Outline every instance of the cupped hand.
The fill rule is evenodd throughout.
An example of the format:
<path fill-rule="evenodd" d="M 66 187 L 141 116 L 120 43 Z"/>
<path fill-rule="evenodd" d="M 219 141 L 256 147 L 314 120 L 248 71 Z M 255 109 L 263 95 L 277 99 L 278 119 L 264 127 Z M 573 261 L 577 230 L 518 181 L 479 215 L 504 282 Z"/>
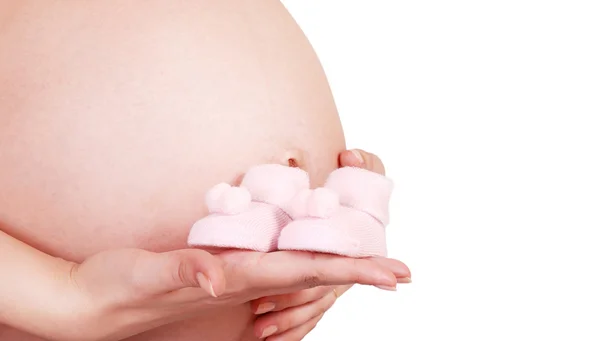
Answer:
<path fill-rule="evenodd" d="M 351 287 L 351 285 L 343 285 L 339 286 L 322 286 L 282 295 L 260 298 L 252 302 L 252 310 L 259 316 L 255 323 L 255 334 L 259 337 L 264 338 L 268 341 L 298 341 L 303 339 L 317 324 L 327 310 L 331 308 L 337 299 Z M 376 155 L 357 149 L 342 152 L 339 156 L 339 167 L 351 166 L 364 168 L 380 174 L 385 175 L 385 168 L 381 160 Z M 397 279 L 397 283 L 411 283 L 411 274 L 407 266 L 402 265 L 395 274 Z M 370 258 L 371 261 L 383 263 L 396 261 L 380 258 Z M 391 287 L 379 287 L 388 290 L 395 290 L 395 285 Z"/>
<path fill-rule="evenodd" d="M 307 289 L 329 286 L 360 284 L 387 287 L 395 286 L 397 276 L 406 276 L 406 268 L 402 263 L 391 260 L 352 259 L 337 256 L 299 252 L 282 252 L 264 253 L 234 250 L 212 255 L 205 251 L 196 249 L 188 249 L 162 253 L 156 253 L 135 249 L 123 249 L 102 252 L 73 267 L 70 273 L 70 293 L 68 309 L 79 313 L 67 330 L 62 330 L 61 340 L 119 340 L 169 323 L 204 315 L 208 316 L 215 310 L 237 305 L 265 296 L 278 297 Z"/>

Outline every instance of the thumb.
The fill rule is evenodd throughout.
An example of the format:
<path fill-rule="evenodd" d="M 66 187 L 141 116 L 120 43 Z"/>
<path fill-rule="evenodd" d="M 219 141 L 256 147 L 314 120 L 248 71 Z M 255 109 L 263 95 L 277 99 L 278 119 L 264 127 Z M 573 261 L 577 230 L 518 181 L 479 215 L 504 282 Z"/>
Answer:
<path fill-rule="evenodd" d="M 385 168 L 381 159 L 377 156 L 373 154 L 360 149 L 355 149 L 342 152 L 339 156 L 339 166 L 342 167 L 347 167 L 347 166 L 363 168 L 373 172 L 385 175 Z"/>
<path fill-rule="evenodd" d="M 135 287 L 142 288 L 147 294 L 161 294 L 189 287 L 200 287 L 213 297 L 217 297 L 225 291 L 225 278 L 222 261 L 205 251 L 197 249 L 184 249 L 162 253 L 153 253 L 146 257 L 140 259 L 136 265 L 134 276 Z"/>

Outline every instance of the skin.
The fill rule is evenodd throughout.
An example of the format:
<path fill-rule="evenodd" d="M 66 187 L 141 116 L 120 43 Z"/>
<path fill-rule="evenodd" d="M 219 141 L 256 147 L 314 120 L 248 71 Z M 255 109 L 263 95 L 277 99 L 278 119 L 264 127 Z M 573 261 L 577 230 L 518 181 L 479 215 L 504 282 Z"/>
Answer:
<path fill-rule="evenodd" d="M 157 1 L 49 2 L 0 0 L 0 214 L 0 274 L 12 280 L 0 282 L 0 338 L 19 341 L 42 340 L 185 340 L 222 341 L 257 340 L 273 323 L 278 329 L 270 339 L 297 341 L 311 329 L 331 303 L 334 287 L 338 296 L 354 283 L 389 287 L 411 275 L 404 264 L 390 260 L 371 260 L 357 263 L 341 258 L 282 253 L 265 256 L 248 253 L 228 253 L 216 256 L 186 248 L 185 239 L 192 223 L 206 214 L 202 196 L 211 185 L 223 181 L 235 183 L 249 166 L 265 162 L 291 163 L 308 171 L 314 187 L 323 183 L 328 173 L 340 165 L 356 163 L 345 150 L 343 133 L 327 81 L 311 46 L 279 1 Z M 257 315 L 256 308 L 265 300 L 276 302 L 274 311 Z M 297 271 L 270 273 L 264 269 L 287 269 L 290 263 L 306 264 Z M 362 166 L 378 171 L 376 158 L 364 154 Z M 316 275 L 341 269 L 328 279 Z M 200 272 L 213 286 L 197 280 Z M 296 297 L 293 303 L 284 304 L 285 297 Z"/>
<path fill-rule="evenodd" d="M 0 282 L 0 320 L 31 335 L 19 335 L 22 339 L 32 339 L 33 335 L 50 340 L 120 340 L 160 326 L 193 317 L 208 319 L 221 309 L 228 310 L 251 299 L 255 314 L 266 313 L 260 309 L 265 302 L 273 303 L 272 312 L 259 319 L 255 324 L 254 331 L 272 340 L 299 340 L 313 328 L 338 295 L 349 288 L 348 283 L 359 283 L 394 290 L 396 283 L 409 283 L 410 273 L 404 264 L 391 259 L 377 258 L 355 260 L 337 256 L 296 252 L 275 252 L 267 254 L 233 249 L 214 256 L 202 250 L 179 250 L 162 253 L 155 253 L 138 249 L 113 249 L 98 253 L 79 264 L 46 255 L 0 232 L 0 259 L 18 258 L 19 262 L 0 262 L 0 273 L 11 274 L 11 280 Z M 4 329 L 2 336 L 17 340 L 18 334 Z M 234 339 L 252 339 L 251 335 L 240 335 Z"/>
<path fill-rule="evenodd" d="M 336 300 L 353 286 L 344 284 L 343 286 L 326 286 L 313 288 L 294 293 L 261 298 L 252 302 L 252 309 L 257 315 L 261 315 L 255 322 L 255 333 L 258 337 L 267 335 L 267 341 L 300 340 L 315 327 L 328 309 L 332 307 Z M 340 153 L 339 158 L 340 167 L 360 167 L 385 175 L 385 168 L 379 157 L 359 149 Z M 405 277 L 397 277 L 397 283 L 411 283 L 411 276 L 409 270 Z M 395 291 L 395 286 L 386 289 Z"/>

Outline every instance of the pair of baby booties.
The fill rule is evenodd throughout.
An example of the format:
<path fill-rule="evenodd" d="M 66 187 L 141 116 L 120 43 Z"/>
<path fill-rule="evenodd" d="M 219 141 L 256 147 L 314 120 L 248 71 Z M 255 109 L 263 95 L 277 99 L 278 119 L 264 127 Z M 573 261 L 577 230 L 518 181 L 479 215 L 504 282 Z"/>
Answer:
<path fill-rule="evenodd" d="M 307 251 L 334 254 L 356 258 L 387 256 L 385 229 L 389 221 L 389 202 L 393 188 L 393 182 L 385 176 L 358 167 L 343 167 L 332 172 L 323 187 L 311 189 L 308 175 L 303 169 L 274 164 L 264 164 L 253 167 L 246 172 L 239 187 L 223 183 L 214 186 L 206 193 L 206 204 L 210 214 L 194 223 L 188 238 L 188 246 L 203 248 L 230 248 L 269 252 L 280 250 Z"/>

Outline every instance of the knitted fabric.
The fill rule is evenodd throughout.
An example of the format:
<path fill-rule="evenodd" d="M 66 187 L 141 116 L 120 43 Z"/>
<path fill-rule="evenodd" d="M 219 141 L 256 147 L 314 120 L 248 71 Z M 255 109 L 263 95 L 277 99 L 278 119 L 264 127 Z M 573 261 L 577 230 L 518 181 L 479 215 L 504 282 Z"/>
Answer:
<path fill-rule="evenodd" d="M 345 167 L 332 172 L 329 176 L 324 187 L 313 190 L 302 190 L 296 196 L 285 208 L 294 220 L 287 225 L 281 232 L 278 243 L 278 250 L 297 250 L 318 252 L 334 254 L 357 258 L 376 256 L 387 256 L 385 228 L 389 221 L 389 202 L 393 188 L 393 183 L 389 178 L 360 168 L 350 167 Z"/>
<path fill-rule="evenodd" d="M 274 164 L 267 164 L 254 167 L 248 170 L 243 179 L 240 187 L 233 187 L 228 184 L 219 184 L 210 189 L 206 195 L 206 203 L 209 210 L 209 215 L 198 221 L 193 225 L 188 238 L 188 245 L 193 247 L 226 248 L 246 249 L 263 252 L 275 251 L 277 247 L 277 241 L 283 227 L 291 221 L 291 217 L 282 209 L 298 192 L 309 187 L 308 174 L 300 169 Z"/>

